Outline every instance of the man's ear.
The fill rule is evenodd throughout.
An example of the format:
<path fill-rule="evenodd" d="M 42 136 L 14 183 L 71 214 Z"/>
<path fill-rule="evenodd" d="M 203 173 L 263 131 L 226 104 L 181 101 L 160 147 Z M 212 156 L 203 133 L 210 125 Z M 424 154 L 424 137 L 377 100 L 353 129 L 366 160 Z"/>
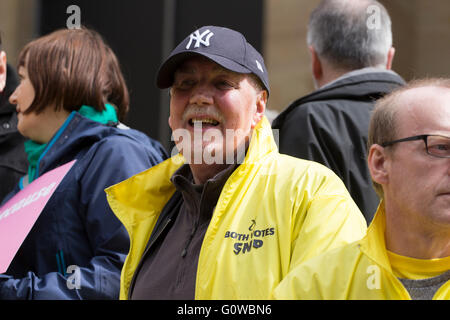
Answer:
<path fill-rule="evenodd" d="M 310 50 L 311 60 L 311 68 L 312 74 L 317 83 L 318 82 L 322 79 L 323 75 L 323 70 L 321 62 L 318 55 L 313 46 L 308 46 L 309 52 Z"/>
<path fill-rule="evenodd" d="M 385 148 L 377 144 L 373 144 L 369 149 L 368 160 L 368 165 L 372 180 L 381 185 L 388 183 L 389 179 L 389 169 L 388 171 L 389 165 L 389 160 Z"/>
<path fill-rule="evenodd" d="M 263 117 L 265 113 L 266 106 L 268 97 L 268 94 L 266 90 L 262 90 L 258 93 L 256 101 L 256 108 L 255 112 L 253 116 L 251 128 L 253 129 L 260 121 Z"/>
<path fill-rule="evenodd" d="M 168 123 L 169 126 L 173 131 L 172 126 L 172 119 L 170 115 L 169 114 Z"/>
<path fill-rule="evenodd" d="M 4 51 L 0 51 L 0 92 L 4 92 L 3 91 L 6 85 L 7 69 L 7 61 L 6 54 Z"/>
<path fill-rule="evenodd" d="M 388 52 L 387 59 L 386 68 L 387 70 L 391 70 L 392 68 L 393 61 L 395 54 L 395 48 L 393 47 L 391 47 Z"/>

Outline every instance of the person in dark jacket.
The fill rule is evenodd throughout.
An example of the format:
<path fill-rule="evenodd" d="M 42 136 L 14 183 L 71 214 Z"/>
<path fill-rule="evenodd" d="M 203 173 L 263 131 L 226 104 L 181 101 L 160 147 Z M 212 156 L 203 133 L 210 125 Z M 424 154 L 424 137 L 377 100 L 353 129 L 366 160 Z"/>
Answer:
<path fill-rule="evenodd" d="M 11 66 L 7 64 L 7 60 L 6 53 L 1 50 L 1 36 L 0 39 L 0 182 L 0 202 L 8 193 L 12 191 L 19 180 L 25 173 L 28 166 L 27 158 L 24 149 L 25 138 L 17 131 L 17 117 L 14 106 L 10 104 L 8 100 L 10 95 L 14 90 L 18 84 L 18 80 L 16 72 Z"/>
<path fill-rule="evenodd" d="M 107 203 L 104 189 L 159 163 L 168 157 L 161 145 L 140 132 L 118 125 L 128 111 L 129 99 L 128 92 L 116 56 L 96 32 L 84 28 L 77 30 L 59 30 L 31 42 L 20 52 L 18 72 L 22 80 L 10 98 L 11 103 L 17 105 L 19 131 L 29 139 L 25 145 L 30 163 L 27 176 L 21 179 L 15 191 L 6 197 L 5 201 L 43 174 L 75 159 L 75 163 L 56 189 L 10 265 L 6 273 L 0 276 L 0 299 L 117 299 L 119 295 L 119 284 L 121 269 L 129 248 L 129 238 L 125 228 L 114 215 Z"/>
<path fill-rule="evenodd" d="M 369 224 L 378 206 L 379 200 L 373 188 L 366 161 L 368 126 L 371 112 L 377 99 L 404 84 L 404 80 L 397 74 L 390 70 L 395 52 L 392 43 L 391 20 L 385 8 L 378 1 L 368 0 L 354 0 L 350 1 L 332 0 L 325 0 L 311 13 L 307 36 L 311 59 L 313 79 L 317 89 L 312 93 L 293 102 L 273 121 L 272 127 L 279 130 L 279 152 L 305 159 L 317 161 L 331 168 L 343 181 L 355 201 Z"/>

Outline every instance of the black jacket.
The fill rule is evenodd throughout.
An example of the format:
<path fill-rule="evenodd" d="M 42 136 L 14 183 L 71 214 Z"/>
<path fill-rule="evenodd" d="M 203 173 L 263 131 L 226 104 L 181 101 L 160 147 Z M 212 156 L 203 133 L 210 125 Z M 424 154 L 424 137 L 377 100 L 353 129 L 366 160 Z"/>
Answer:
<path fill-rule="evenodd" d="M 0 95 L 0 182 L 0 202 L 9 192 L 13 190 L 21 177 L 26 173 L 28 166 L 27 156 L 24 150 L 24 145 L 25 139 L 17 130 L 17 115 L 15 111 L 15 106 L 11 105 L 8 100 L 10 96 L 18 84 L 18 79 L 16 74 L 12 68 L 8 65 L 7 72 L 7 80 L 5 89 Z"/>
<path fill-rule="evenodd" d="M 378 206 L 379 200 L 372 186 L 372 182 L 366 161 L 368 129 L 371 112 L 374 106 L 374 101 L 394 89 L 404 84 L 404 80 L 394 72 L 382 71 L 372 71 L 343 78 L 308 95 L 295 101 L 273 121 L 273 128 L 279 130 L 279 144 L 280 152 L 300 158 L 316 161 L 325 165 L 334 171 L 343 181 L 355 201 L 364 215 L 369 224 Z"/>

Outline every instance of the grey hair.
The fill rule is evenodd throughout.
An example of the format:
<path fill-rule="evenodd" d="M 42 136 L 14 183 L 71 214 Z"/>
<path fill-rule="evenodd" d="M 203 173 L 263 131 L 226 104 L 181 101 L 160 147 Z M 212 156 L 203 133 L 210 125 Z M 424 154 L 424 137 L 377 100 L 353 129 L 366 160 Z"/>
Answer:
<path fill-rule="evenodd" d="M 323 0 L 311 13 L 308 27 L 307 40 L 308 45 L 313 46 L 317 54 L 328 61 L 334 66 L 341 69 L 353 70 L 368 67 L 386 66 L 388 52 L 392 45 L 391 19 L 385 7 L 377 1 L 373 0 Z"/>

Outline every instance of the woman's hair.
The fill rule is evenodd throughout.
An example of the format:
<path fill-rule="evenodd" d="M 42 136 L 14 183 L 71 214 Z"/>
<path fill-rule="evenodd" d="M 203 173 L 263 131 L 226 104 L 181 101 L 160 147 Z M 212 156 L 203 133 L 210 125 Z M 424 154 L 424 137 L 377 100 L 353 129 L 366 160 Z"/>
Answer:
<path fill-rule="evenodd" d="M 116 107 L 119 120 L 123 121 L 129 109 L 129 93 L 117 58 L 112 50 L 97 32 L 84 28 L 79 29 L 61 29 L 39 38 L 26 45 L 19 54 L 18 67 L 25 67 L 35 91 L 35 98 L 26 113 L 34 112 L 38 114 L 49 106 L 53 106 L 57 110 L 63 109 L 70 112 L 78 110 L 82 105 L 88 105 L 99 111 L 105 110 L 105 104 L 110 103 Z"/>

